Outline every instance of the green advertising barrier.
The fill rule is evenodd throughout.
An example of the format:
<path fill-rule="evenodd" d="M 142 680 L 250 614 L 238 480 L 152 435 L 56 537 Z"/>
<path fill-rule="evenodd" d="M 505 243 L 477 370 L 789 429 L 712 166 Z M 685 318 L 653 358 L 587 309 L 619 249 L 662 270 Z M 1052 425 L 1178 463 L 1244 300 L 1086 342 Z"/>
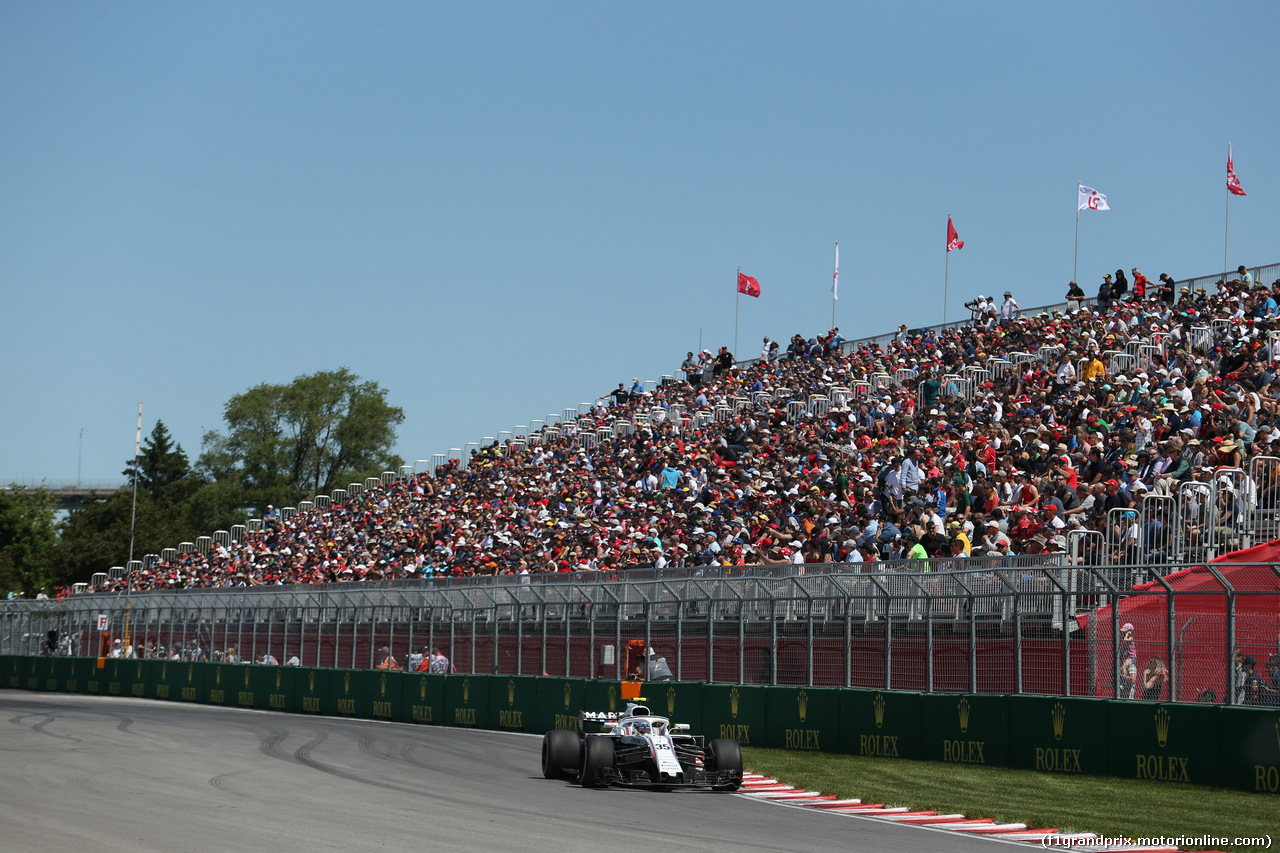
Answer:
<path fill-rule="evenodd" d="M 1280 794 L 1280 711 L 1273 709 L 1230 707 L 1221 709 L 1223 740 L 1220 782 L 1224 786 L 1262 793 Z"/>
<path fill-rule="evenodd" d="M 169 688 L 169 699 L 177 701 L 192 703 L 200 701 L 200 687 L 209 672 L 209 664 L 205 663 L 185 662 L 172 662 L 167 674 L 162 673 L 165 683 Z"/>
<path fill-rule="evenodd" d="M 1110 700 L 1109 707 L 1108 746 L 1110 755 L 1109 772 L 1115 776 L 1159 781 L 1219 785 L 1222 753 L 1222 709 L 1218 706 L 1153 703 L 1138 701 Z"/>
<path fill-rule="evenodd" d="M 767 728 L 765 687 L 752 685 L 729 685 L 708 683 L 702 686 L 702 733 L 710 740 L 718 738 L 733 738 L 742 746 L 764 745 L 768 740 Z"/>
<path fill-rule="evenodd" d="M 52 656 L 41 659 L 37 666 L 41 677 L 41 690 L 48 692 L 63 692 L 67 670 L 67 659 Z"/>
<path fill-rule="evenodd" d="M 648 706 L 655 714 L 666 717 L 674 724 L 686 724 L 690 726 L 689 733 L 697 735 L 703 734 L 703 684 L 699 682 L 652 682 L 645 685 L 644 694 Z"/>
<path fill-rule="evenodd" d="M 793 750 L 838 752 L 840 736 L 840 689 L 831 688 L 771 686 L 765 688 L 766 724 L 767 741 L 761 745 Z"/>
<path fill-rule="evenodd" d="M 401 709 L 408 712 L 406 721 L 421 724 L 438 724 L 443 722 L 446 675 L 413 672 L 404 675 L 401 697 Z"/>
<path fill-rule="evenodd" d="M 159 679 L 162 662 L 157 660 L 134 660 L 129 665 L 133 677 L 130 695 L 136 698 L 155 698 L 156 685 Z"/>
<path fill-rule="evenodd" d="M 43 690 L 44 685 L 44 673 L 41 672 L 39 665 L 41 658 L 37 657 L 29 657 L 24 660 L 23 669 L 23 687 L 28 690 L 35 691 Z"/>
<path fill-rule="evenodd" d="M 84 683 L 84 692 L 90 695 L 107 695 L 107 685 L 106 678 L 109 659 L 92 657 L 86 659 L 87 666 L 85 670 Z"/>
<path fill-rule="evenodd" d="M 500 730 L 536 732 L 537 685 L 539 678 L 532 676 L 504 676 L 496 675 L 489 680 L 488 719 L 481 727 Z"/>
<path fill-rule="evenodd" d="M 1009 731 L 1009 705 L 1007 696 L 972 694 L 923 694 L 922 699 L 922 748 L 920 758 L 951 763 L 1007 766 Z"/>
<path fill-rule="evenodd" d="M 105 695 L 114 696 L 127 696 L 132 695 L 132 687 L 137 661 L 133 659 L 117 658 L 110 658 L 105 661 L 104 669 L 99 671 L 105 683 Z"/>
<path fill-rule="evenodd" d="M 96 661 L 90 658 L 68 658 L 64 689 L 67 693 L 83 694 L 88 692 L 87 683 L 89 679 L 93 674 Z"/>
<path fill-rule="evenodd" d="M 1012 695 L 1009 699 L 1010 723 L 1008 766 L 1055 773 L 1101 775 L 1108 774 L 1108 750 L 1103 733 L 1108 731 L 1108 701 L 1099 699 Z"/>
<path fill-rule="evenodd" d="M 376 670 L 340 670 L 331 672 L 327 692 L 321 704 L 322 711 L 325 715 L 383 719 L 397 719 L 397 707 L 400 703 L 403 682 L 399 673 Z"/>
<path fill-rule="evenodd" d="M 331 670 L 315 668 L 296 668 L 293 677 L 293 688 L 288 697 L 286 709 L 291 713 L 318 714 L 323 713 L 324 699 L 328 692 Z"/>
<path fill-rule="evenodd" d="M 493 676 L 456 674 L 445 676 L 445 715 L 443 723 L 447 725 L 469 727 L 483 727 L 488 718 L 488 709 L 489 681 Z"/>
<path fill-rule="evenodd" d="M 626 704 L 621 698 L 621 686 L 618 681 L 595 679 L 585 681 L 582 710 L 586 710 L 594 712 L 620 712 L 625 710 Z"/>
<path fill-rule="evenodd" d="M 238 698 L 238 685 L 243 683 L 243 664 L 212 663 L 204 665 L 203 682 L 197 684 L 198 701 L 204 704 L 236 706 Z"/>
<path fill-rule="evenodd" d="M 155 661 L 155 676 L 147 685 L 147 699 L 164 699 L 171 702 L 178 698 L 178 667 L 182 665 L 182 661 Z"/>
<path fill-rule="evenodd" d="M 252 697 L 238 697 L 238 703 L 243 707 L 247 707 L 284 712 L 288 710 L 289 695 L 294 691 L 295 678 L 297 674 L 296 668 L 277 665 L 249 665 L 250 675 L 247 690 L 252 693 Z"/>
<path fill-rule="evenodd" d="M 586 680 L 574 678 L 554 678 L 544 677 L 537 679 L 537 699 L 535 707 L 533 732 L 544 732 L 555 729 L 577 731 L 577 714 L 586 707 L 584 703 Z"/>
<path fill-rule="evenodd" d="M 886 691 L 854 690 L 841 690 L 840 713 L 840 739 L 837 746 L 840 751 L 848 754 L 892 758 L 919 759 L 922 752 L 922 703 L 920 694 Z"/>
<path fill-rule="evenodd" d="M 0 658 L 0 675 L 3 679 L 0 683 L 1 685 L 10 689 L 21 689 L 20 659 L 16 656 L 4 656 Z"/>

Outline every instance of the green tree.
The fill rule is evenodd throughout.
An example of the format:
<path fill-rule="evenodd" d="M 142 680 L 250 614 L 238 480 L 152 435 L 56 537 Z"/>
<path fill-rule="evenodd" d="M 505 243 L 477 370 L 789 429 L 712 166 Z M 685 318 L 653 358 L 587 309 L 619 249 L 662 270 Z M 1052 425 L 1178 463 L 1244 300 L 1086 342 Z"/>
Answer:
<path fill-rule="evenodd" d="M 138 459 L 138 486 L 154 499 L 179 502 L 190 494 L 199 483 L 198 479 L 194 478 L 186 455 L 181 446 L 175 443 L 162 420 L 158 420 L 149 436 L 142 442 Z M 134 460 L 130 459 L 122 473 L 127 479 L 127 486 L 132 487 L 134 475 Z"/>
<path fill-rule="evenodd" d="M 133 518 L 133 497 L 131 489 L 124 489 L 110 496 L 86 501 L 60 524 L 58 541 L 42 552 L 40 562 L 49 576 L 64 585 L 89 580 L 92 574 L 116 566 L 125 566 L 128 560 Z M 137 498 L 137 515 L 133 554 L 135 559 L 194 539 L 199 533 L 187 524 L 181 506 L 154 500 L 146 490 L 140 489 Z"/>
<path fill-rule="evenodd" d="M 363 381 L 345 368 L 296 377 L 290 385 L 259 385 L 231 398 L 223 409 L 227 433 L 207 432 L 197 469 L 207 480 L 239 489 L 247 502 L 261 509 L 269 502 L 283 506 L 403 464 L 393 453 L 397 425 L 404 421 L 403 409 L 387 404 L 387 391 L 373 381 Z"/>
<path fill-rule="evenodd" d="M 0 592 L 19 591 L 31 596 L 49 583 L 41 559 L 42 553 L 56 541 L 56 518 L 57 500 L 43 487 L 32 489 L 12 484 L 7 493 L 0 493 Z"/>

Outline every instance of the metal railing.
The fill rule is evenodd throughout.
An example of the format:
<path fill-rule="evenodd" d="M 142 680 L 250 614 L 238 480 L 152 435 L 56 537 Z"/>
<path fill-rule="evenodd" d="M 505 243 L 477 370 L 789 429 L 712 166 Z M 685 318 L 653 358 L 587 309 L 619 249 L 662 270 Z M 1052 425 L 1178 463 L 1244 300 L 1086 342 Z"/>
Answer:
<path fill-rule="evenodd" d="M 0 653 L 39 654 L 53 628 L 59 632 L 61 654 L 95 655 L 132 646 L 143 656 L 260 660 L 266 655 L 314 666 L 369 668 L 382 659 L 384 647 L 403 662 L 422 649 L 441 648 L 460 672 L 621 678 L 625 645 L 636 639 L 666 657 L 678 680 L 847 686 L 918 691 L 1046 694 L 1239 703 L 1233 654 L 1238 649 L 1263 661 L 1277 651 L 1280 573 L 1274 564 L 1082 567 L 1059 554 L 1033 557 L 748 567 L 725 570 L 636 570 L 618 576 L 566 574 L 400 582 L 234 588 L 5 602 L 0 608 Z M 110 627 L 105 637 L 97 628 L 102 617 Z"/>

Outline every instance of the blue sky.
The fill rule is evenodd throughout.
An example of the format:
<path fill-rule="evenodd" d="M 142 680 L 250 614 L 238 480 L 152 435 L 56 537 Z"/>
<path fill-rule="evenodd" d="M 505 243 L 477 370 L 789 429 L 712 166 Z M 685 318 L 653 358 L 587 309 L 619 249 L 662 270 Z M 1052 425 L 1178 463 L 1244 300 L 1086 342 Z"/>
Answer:
<path fill-rule="evenodd" d="M 763 297 L 741 303 L 739 356 L 757 355 L 762 337 L 827 330 L 834 241 L 842 245 L 837 323 L 848 338 L 941 320 L 947 212 L 967 245 L 950 262 L 950 317 L 974 294 L 1012 290 L 1025 307 L 1059 300 L 1071 276 L 1077 179 L 1109 195 L 1112 211 L 1082 217 L 1078 276 L 1087 292 L 1118 266 L 1184 278 L 1222 266 L 1227 142 L 1248 196 L 1231 204 L 1230 265 L 1280 262 L 1280 168 L 1275 157 L 1280 96 L 1273 64 L 1280 9 L 1275 3 L 694 4 L 7 3 L 0 6 L 0 264 L 7 368 L 0 377 L 0 481 L 74 483 L 82 428 L 84 481 L 116 480 L 132 450 L 137 401 L 146 401 L 145 431 L 162 418 L 193 459 L 229 397 L 254 385 L 341 366 L 380 383 L 405 413 L 397 452 L 411 462 L 591 399 L 626 381 L 673 372 L 688 349 L 734 344 L 734 269 L 759 277 Z"/>

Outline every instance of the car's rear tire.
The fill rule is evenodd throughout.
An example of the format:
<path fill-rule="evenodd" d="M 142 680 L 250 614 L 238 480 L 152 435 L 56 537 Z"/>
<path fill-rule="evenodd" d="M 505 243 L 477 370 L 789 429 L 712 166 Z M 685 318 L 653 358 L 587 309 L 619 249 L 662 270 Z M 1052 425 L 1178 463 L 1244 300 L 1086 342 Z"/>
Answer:
<path fill-rule="evenodd" d="M 552 779 L 571 779 L 577 776 L 580 752 L 579 739 L 575 733 L 565 730 L 553 730 L 545 733 L 542 748 L 542 771 L 545 778 Z"/>
<path fill-rule="evenodd" d="M 715 791 L 732 791 L 740 788 L 743 770 L 743 764 L 740 746 L 736 740 L 724 738 L 711 741 L 707 747 L 704 762 L 706 769 L 717 771 L 732 771 L 736 774 L 732 782 L 712 786 Z"/>
<path fill-rule="evenodd" d="M 609 781 L 609 772 L 614 766 L 614 746 L 610 737 L 585 737 L 579 782 L 585 788 L 602 788 L 607 786 Z"/>

